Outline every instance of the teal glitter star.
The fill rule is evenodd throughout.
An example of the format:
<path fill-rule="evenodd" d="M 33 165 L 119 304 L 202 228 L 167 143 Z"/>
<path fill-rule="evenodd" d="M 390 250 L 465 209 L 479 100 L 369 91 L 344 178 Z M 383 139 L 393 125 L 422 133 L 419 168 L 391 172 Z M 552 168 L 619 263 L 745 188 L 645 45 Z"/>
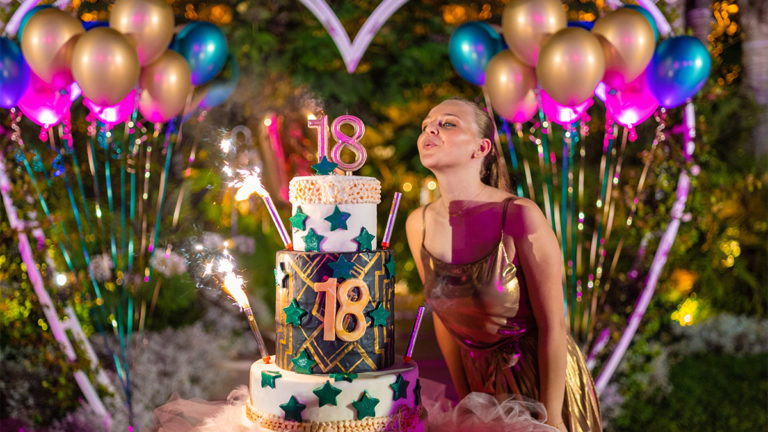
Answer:
<path fill-rule="evenodd" d="M 261 387 L 263 388 L 267 387 L 276 388 L 275 383 L 275 379 L 282 377 L 281 373 L 276 371 L 262 371 L 261 376 Z"/>
<path fill-rule="evenodd" d="M 286 315 L 286 324 L 292 324 L 296 326 L 300 326 L 302 317 L 308 313 L 300 307 L 295 299 L 293 299 L 288 307 L 282 309 Z"/>
<path fill-rule="evenodd" d="M 297 422 L 301 422 L 303 421 L 301 413 L 306 407 L 305 405 L 298 402 L 294 396 L 291 396 L 288 403 L 282 404 L 278 406 L 285 412 L 284 418 L 287 420 L 292 420 Z"/>
<path fill-rule="evenodd" d="M 360 400 L 351 403 L 357 411 L 357 420 L 361 420 L 366 417 L 375 417 L 375 406 L 379 403 L 379 399 L 374 398 L 369 395 L 367 391 L 364 391 L 362 396 Z"/>
<path fill-rule="evenodd" d="M 314 229 L 310 227 L 308 234 L 305 236 L 303 238 L 305 245 L 305 251 L 313 251 L 320 252 L 320 244 L 325 237 L 316 233 Z"/>
<path fill-rule="evenodd" d="M 293 228 L 299 230 L 306 230 L 306 219 L 309 217 L 303 213 L 301 207 L 297 207 L 297 211 L 293 216 L 289 218 L 289 220 Z"/>
<path fill-rule="evenodd" d="M 388 272 L 390 279 L 395 279 L 396 264 L 395 263 L 394 257 L 395 256 L 391 255 L 385 266 Z"/>
<path fill-rule="evenodd" d="M 335 387 L 327 380 L 323 386 L 319 388 L 314 389 L 313 393 L 318 396 L 319 400 L 319 408 L 327 404 L 336 406 L 337 404 L 336 397 L 343 391 L 340 389 Z"/>
<path fill-rule="evenodd" d="M 421 397 L 420 393 L 421 387 L 420 381 L 421 380 L 417 379 L 416 384 L 414 388 L 414 395 L 415 405 L 417 406 L 421 404 Z"/>
<path fill-rule="evenodd" d="M 331 227 L 331 231 L 339 229 L 347 230 L 347 220 L 351 215 L 351 213 L 344 212 L 339 209 L 338 205 L 336 205 L 333 212 L 329 216 L 324 219 L 330 223 Z"/>
<path fill-rule="evenodd" d="M 353 239 L 358 243 L 358 247 L 357 252 L 361 251 L 368 250 L 368 251 L 373 250 L 372 242 L 374 238 L 374 235 L 370 234 L 365 227 L 362 227 L 360 234 Z"/>
<path fill-rule="evenodd" d="M 407 398 L 407 390 L 409 383 L 407 380 L 405 380 L 401 374 L 398 374 L 396 381 L 390 385 L 393 391 L 393 402 L 402 398 Z"/>
<path fill-rule="evenodd" d="M 350 383 L 354 381 L 357 377 L 357 373 L 340 373 L 336 372 L 338 373 L 332 373 L 331 372 L 330 377 L 336 381 L 342 381 L 342 380 L 350 382 Z"/>
<path fill-rule="evenodd" d="M 339 258 L 334 262 L 329 262 L 327 265 L 333 269 L 333 278 L 340 278 L 351 279 L 352 277 L 350 272 L 354 267 L 354 263 L 347 261 L 343 255 L 339 253 Z"/>
<path fill-rule="evenodd" d="M 329 161 L 326 156 L 323 156 L 320 162 L 316 164 L 312 165 L 312 167 L 318 175 L 328 175 L 332 173 L 338 165 L 335 163 Z"/>
<path fill-rule="evenodd" d="M 388 317 L 390 312 L 384 308 L 383 302 L 379 302 L 378 306 L 373 310 L 369 312 L 369 316 L 373 319 L 372 326 L 386 326 Z"/>
<path fill-rule="evenodd" d="M 316 360 L 310 359 L 305 349 L 299 356 L 294 358 L 291 360 L 295 368 L 295 372 L 303 374 L 311 374 L 311 368 L 316 364 Z"/>

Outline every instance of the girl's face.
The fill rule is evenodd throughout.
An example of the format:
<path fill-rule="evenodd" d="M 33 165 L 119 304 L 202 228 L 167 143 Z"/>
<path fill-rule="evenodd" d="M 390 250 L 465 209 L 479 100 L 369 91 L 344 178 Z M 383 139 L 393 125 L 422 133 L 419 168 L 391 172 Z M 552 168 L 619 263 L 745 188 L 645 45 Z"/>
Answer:
<path fill-rule="evenodd" d="M 482 139 L 480 138 L 472 107 L 460 101 L 449 100 L 441 103 L 432 109 L 422 123 L 422 131 L 417 142 L 421 163 L 433 172 L 442 168 L 448 168 L 474 162 L 481 164 L 483 153 L 478 159 L 478 150 L 482 150 Z"/>

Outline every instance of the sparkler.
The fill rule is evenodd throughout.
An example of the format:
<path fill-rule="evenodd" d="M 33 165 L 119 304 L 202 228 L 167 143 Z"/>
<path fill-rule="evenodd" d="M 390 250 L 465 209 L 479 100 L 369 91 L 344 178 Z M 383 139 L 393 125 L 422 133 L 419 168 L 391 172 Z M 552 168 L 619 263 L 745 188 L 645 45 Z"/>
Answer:
<path fill-rule="evenodd" d="M 239 188 L 235 196 L 235 201 L 242 201 L 246 199 L 254 193 L 257 193 L 263 200 L 278 231 L 286 249 L 293 250 L 291 239 L 268 192 L 261 183 L 261 179 L 260 170 L 256 169 L 247 174 L 241 181 L 234 185 Z"/>
<path fill-rule="evenodd" d="M 251 308 L 249 302 L 248 298 L 243 288 L 244 281 L 241 276 L 234 273 L 234 265 L 231 257 L 227 251 L 224 251 L 225 257 L 217 260 L 217 272 L 223 274 L 223 278 L 222 289 L 231 297 L 236 301 L 246 316 L 254 337 L 262 359 L 266 363 L 270 363 L 270 357 Z M 212 261 L 206 265 L 204 276 L 210 275 L 213 271 L 214 262 Z"/>

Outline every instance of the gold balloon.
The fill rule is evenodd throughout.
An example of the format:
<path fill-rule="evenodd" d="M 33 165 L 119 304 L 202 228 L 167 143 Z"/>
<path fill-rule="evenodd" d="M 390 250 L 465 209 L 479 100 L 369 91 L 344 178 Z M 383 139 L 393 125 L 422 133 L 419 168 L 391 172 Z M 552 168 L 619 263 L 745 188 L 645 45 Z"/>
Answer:
<path fill-rule="evenodd" d="M 21 44 L 23 54 L 32 71 L 44 81 L 59 89 L 68 85 L 74 80 L 70 70 L 73 50 L 79 36 L 85 31 L 79 20 L 56 8 L 48 8 L 39 11 L 30 18 L 24 29 Z"/>
<path fill-rule="evenodd" d="M 111 10 L 109 23 L 111 27 L 123 33 L 135 44 L 141 66 L 145 66 L 155 61 L 167 48 L 174 34 L 174 16 L 170 4 L 165 0 L 117 0 Z"/>
<path fill-rule="evenodd" d="M 143 116 L 153 122 L 164 122 L 174 117 L 182 111 L 193 88 L 191 82 L 191 71 L 185 59 L 179 54 L 173 51 L 167 50 L 154 62 L 142 69 L 139 81 L 143 90 L 139 102 L 139 107 Z"/>
<path fill-rule="evenodd" d="M 605 70 L 605 59 L 600 43 L 595 35 L 582 28 L 573 27 L 563 29 L 554 34 L 542 47 L 536 67 L 537 77 L 540 85 L 554 100 L 563 105 L 570 106 L 578 105 L 591 97 L 597 85 L 603 77 Z"/>
<path fill-rule="evenodd" d="M 536 66 L 541 46 L 547 37 L 566 27 L 567 23 L 565 9 L 559 0 L 511 0 L 504 8 L 502 18 L 503 37 L 512 52 L 525 63 L 531 66 Z"/>
<path fill-rule="evenodd" d="M 121 101 L 137 84 L 140 71 L 140 67 L 136 50 L 123 34 L 111 28 L 101 27 L 92 29 L 80 37 L 73 51 L 72 72 L 84 95 L 98 105 L 103 106 L 112 106 Z"/>
<path fill-rule="evenodd" d="M 486 70 L 485 88 L 490 98 L 491 104 L 495 112 L 508 120 L 514 117 L 519 110 L 524 98 L 536 86 L 536 75 L 534 69 L 521 61 L 510 51 L 504 50 L 493 57 L 488 64 Z"/>
<path fill-rule="evenodd" d="M 606 62 L 606 70 L 603 82 L 614 88 L 622 88 L 625 84 L 634 80 L 644 71 L 653 56 L 655 48 L 655 35 L 652 27 L 643 14 L 635 10 L 627 8 L 621 8 L 609 13 L 597 20 L 592 30 L 602 45 Z"/>

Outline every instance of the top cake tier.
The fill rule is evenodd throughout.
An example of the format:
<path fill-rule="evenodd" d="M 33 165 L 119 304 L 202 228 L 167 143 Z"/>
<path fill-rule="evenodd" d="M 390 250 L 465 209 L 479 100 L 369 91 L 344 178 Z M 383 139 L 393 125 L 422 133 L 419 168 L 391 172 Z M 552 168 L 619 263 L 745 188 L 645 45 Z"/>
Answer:
<path fill-rule="evenodd" d="M 289 199 L 292 205 L 292 216 L 290 220 L 292 227 L 292 240 L 295 251 L 339 252 L 357 252 L 376 249 L 377 218 L 376 207 L 381 199 L 381 184 L 377 178 L 358 176 L 318 175 L 295 177 L 289 182 Z"/>

